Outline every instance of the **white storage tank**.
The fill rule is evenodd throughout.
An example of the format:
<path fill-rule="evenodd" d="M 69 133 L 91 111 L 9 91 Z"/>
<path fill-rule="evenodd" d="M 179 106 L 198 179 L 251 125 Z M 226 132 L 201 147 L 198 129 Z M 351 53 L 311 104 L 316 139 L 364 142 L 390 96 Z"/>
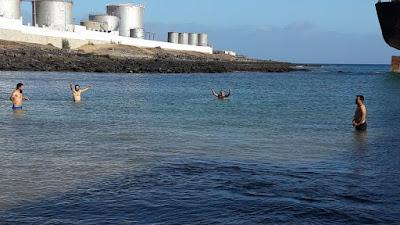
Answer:
<path fill-rule="evenodd" d="M 189 34 L 187 33 L 179 33 L 179 44 L 183 44 L 188 45 L 189 41 Z"/>
<path fill-rule="evenodd" d="M 94 14 L 90 15 L 89 16 L 89 21 L 90 21 L 107 24 L 107 31 L 117 31 L 119 27 L 119 19 L 118 17 L 104 14 L 98 14 L 92 15 Z"/>
<path fill-rule="evenodd" d="M 33 25 L 41 27 L 48 27 L 53 29 L 62 30 L 66 30 L 68 26 L 73 23 L 72 14 L 72 10 L 73 4 L 72 0 L 32 0 L 32 17 Z"/>
<path fill-rule="evenodd" d="M 198 44 L 198 34 L 196 33 L 189 33 L 189 37 L 188 37 L 189 39 L 188 44 L 191 45 L 197 46 Z"/>
<path fill-rule="evenodd" d="M 208 34 L 204 33 L 200 33 L 199 35 L 198 33 L 198 45 L 201 46 L 208 46 Z"/>
<path fill-rule="evenodd" d="M 79 24 L 82 26 L 86 27 L 87 30 L 103 32 L 109 32 L 108 25 L 107 23 L 98 22 L 92 21 L 83 21 Z"/>
<path fill-rule="evenodd" d="M 144 39 L 145 37 L 145 33 L 144 29 L 131 29 L 130 32 L 130 37 L 140 39 Z"/>
<path fill-rule="evenodd" d="M 179 33 L 175 32 L 168 32 L 168 42 L 178 44 L 179 42 Z"/>
<path fill-rule="evenodd" d="M 140 4 L 124 3 L 126 4 L 113 4 L 107 5 L 107 14 L 109 15 L 118 17 L 120 21 L 119 22 L 119 32 L 121 36 L 124 36 L 129 37 L 130 35 L 130 30 L 133 29 L 144 29 L 144 5 Z"/>
<path fill-rule="evenodd" d="M 11 19 L 20 19 L 21 17 L 21 1 L 19 0 L 0 0 L 0 17 L 3 17 Z"/>

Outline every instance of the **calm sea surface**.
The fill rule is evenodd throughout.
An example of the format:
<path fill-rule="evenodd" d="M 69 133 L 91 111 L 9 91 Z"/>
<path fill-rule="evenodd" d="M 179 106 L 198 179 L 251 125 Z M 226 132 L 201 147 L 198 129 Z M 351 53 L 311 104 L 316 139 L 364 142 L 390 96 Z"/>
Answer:
<path fill-rule="evenodd" d="M 315 69 L 311 72 L 298 72 L 279 74 L 252 73 L 173 75 L 147 74 L 143 75 L 64 73 L 0 72 L 0 224 L 249 224 L 400 224 L 400 76 L 387 73 L 389 66 L 332 66 Z M 351 123 L 355 107 L 354 100 L 357 94 L 365 94 L 369 115 L 369 128 L 367 133 L 354 133 Z M 25 84 L 25 92 L 31 99 L 25 106 L 26 112 L 18 114 L 12 112 L 8 97 L 15 84 L 21 81 Z M 68 81 L 80 82 L 81 86 L 94 85 L 94 89 L 86 93 L 82 104 L 72 104 Z M 233 88 L 233 97 L 228 101 L 216 101 L 208 91 L 212 88 Z"/>

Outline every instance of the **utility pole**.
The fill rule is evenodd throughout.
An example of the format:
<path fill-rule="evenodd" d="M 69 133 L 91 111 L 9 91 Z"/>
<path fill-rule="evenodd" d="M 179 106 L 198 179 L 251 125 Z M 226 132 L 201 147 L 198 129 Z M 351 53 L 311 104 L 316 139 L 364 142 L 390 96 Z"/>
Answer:
<path fill-rule="evenodd" d="M 64 11 L 65 25 L 65 30 L 69 30 L 67 28 L 67 9 L 66 0 L 62 1 L 64 2 Z"/>
<path fill-rule="evenodd" d="M 37 22 L 37 18 L 36 15 L 37 17 L 36 12 L 36 1 L 34 0 L 32 1 L 33 13 L 33 21 L 34 19 L 33 26 L 37 27 L 36 26 Z"/>

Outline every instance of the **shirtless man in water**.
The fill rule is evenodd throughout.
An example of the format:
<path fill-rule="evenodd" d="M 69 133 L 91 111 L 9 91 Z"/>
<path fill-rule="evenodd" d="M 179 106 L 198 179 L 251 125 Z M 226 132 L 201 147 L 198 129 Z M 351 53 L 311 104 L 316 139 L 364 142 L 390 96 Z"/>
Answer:
<path fill-rule="evenodd" d="M 73 96 L 74 103 L 75 102 L 81 102 L 81 94 L 89 90 L 90 90 L 91 86 L 89 86 L 85 88 L 81 89 L 79 85 L 75 85 L 74 87 L 72 82 L 70 82 L 70 88 L 72 92 Z"/>
<path fill-rule="evenodd" d="M 365 131 L 367 128 L 367 120 L 366 122 L 367 116 L 367 111 L 364 100 L 364 96 L 360 95 L 359 94 L 356 98 L 356 103 L 357 107 L 355 113 L 353 121 L 353 126 L 356 130 L 361 131 Z"/>
<path fill-rule="evenodd" d="M 14 111 L 21 110 L 22 110 L 22 106 L 24 101 L 30 99 L 23 95 L 23 85 L 22 83 L 18 83 L 16 86 L 16 89 L 11 93 L 10 100 L 13 104 L 12 108 Z"/>
<path fill-rule="evenodd" d="M 218 99 L 223 100 L 229 98 L 231 95 L 231 89 L 229 89 L 228 94 L 224 94 L 226 93 L 222 90 L 217 94 L 214 89 L 211 89 L 212 93 L 212 95 L 218 98 Z"/>

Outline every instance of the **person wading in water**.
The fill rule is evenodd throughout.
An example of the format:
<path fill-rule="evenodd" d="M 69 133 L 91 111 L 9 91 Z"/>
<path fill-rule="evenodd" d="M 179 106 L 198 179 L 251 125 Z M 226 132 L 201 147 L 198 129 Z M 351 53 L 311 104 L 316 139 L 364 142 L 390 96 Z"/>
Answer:
<path fill-rule="evenodd" d="M 85 92 L 86 92 L 91 89 L 91 86 L 89 86 L 85 88 L 81 89 L 79 85 L 75 85 L 74 87 L 72 82 L 70 82 L 70 88 L 72 92 L 74 102 L 81 102 L 81 94 Z"/>
<path fill-rule="evenodd" d="M 367 116 L 367 109 L 366 109 L 364 96 L 360 95 L 359 94 L 356 98 L 356 103 L 357 107 L 356 108 L 354 117 L 353 122 L 353 127 L 358 131 L 363 131 L 367 130 L 367 120 L 366 122 Z"/>
<path fill-rule="evenodd" d="M 22 83 L 18 83 L 16 86 L 16 89 L 11 93 L 10 100 L 13 104 L 12 108 L 14 111 L 21 110 L 22 110 L 23 102 L 30 99 L 23 95 L 23 85 Z"/>
<path fill-rule="evenodd" d="M 211 89 L 212 93 L 212 95 L 216 97 L 221 100 L 224 100 L 230 97 L 231 95 L 231 89 L 229 89 L 228 94 L 224 94 L 226 93 L 222 90 L 217 94 L 214 89 Z"/>

